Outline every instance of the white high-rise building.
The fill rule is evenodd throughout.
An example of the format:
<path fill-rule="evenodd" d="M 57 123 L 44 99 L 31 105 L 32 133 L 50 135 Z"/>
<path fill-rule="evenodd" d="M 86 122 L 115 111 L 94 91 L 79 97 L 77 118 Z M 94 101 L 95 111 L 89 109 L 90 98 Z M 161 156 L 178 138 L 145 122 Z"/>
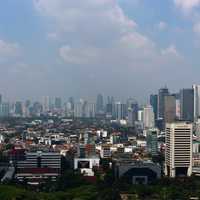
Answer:
<path fill-rule="evenodd" d="M 181 122 L 175 122 L 177 123 L 172 123 L 166 124 L 166 136 L 165 138 L 166 142 L 165 159 L 165 175 L 172 177 L 181 176 L 190 176 L 192 173 L 192 125 L 191 123 Z"/>
<path fill-rule="evenodd" d="M 154 114 L 152 106 L 148 105 L 145 107 L 144 106 L 143 113 L 143 118 L 144 128 L 153 128 L 154 126 Z"/>
<path fill-rule="evenodd" d="M 198 121 L 197 120 L 200 115 L 200 85 L 193 85 L 192 88 L 193 86 L 194 96 L 194 121 Z"/>
<path fill-rule="evenodd" d="M 143 110 L 139 110 L 138 113 L 138 121 L 141 121 L 139 122 L 143 121 Z"/>

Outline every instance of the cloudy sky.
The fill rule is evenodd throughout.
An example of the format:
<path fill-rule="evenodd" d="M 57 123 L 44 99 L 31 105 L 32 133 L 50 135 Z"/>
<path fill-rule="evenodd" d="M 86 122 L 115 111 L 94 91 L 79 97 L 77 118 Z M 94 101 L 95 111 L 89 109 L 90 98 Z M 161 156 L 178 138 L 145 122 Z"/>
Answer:
<path fill-rule="evenodd" d="M 106 95 L 112 95 L 122 99 L 131 96 L 144 102 L 150 93 L 156 92 L 158 88 L 166 85 L 173 91 L 186 87 L 190 87 L 194 83 L 200 83 L 200 0 L 74 0 L 3 0 L 0 7 L 0 91 L 6 98 L 15 99 L 23 99 L 30 98 L 37 99 L 43 96 L 59 96 L 66 98 L 70 96 L 90 98 L 95 96 L 99 93 Z"/>

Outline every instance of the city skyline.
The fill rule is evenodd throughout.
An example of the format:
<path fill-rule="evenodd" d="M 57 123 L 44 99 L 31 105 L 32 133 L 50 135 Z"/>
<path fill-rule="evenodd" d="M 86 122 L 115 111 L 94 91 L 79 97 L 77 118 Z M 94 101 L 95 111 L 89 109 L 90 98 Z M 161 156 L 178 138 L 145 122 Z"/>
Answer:
<path fill-rule="evenodd" d="M 43 95 L 65 97 L 66 93 L 75 97 L 93 97 L 98 93 L 111 94 L 119 98 L 130 95 L 137 97 L 139 101 L 145 102 L 149 93 L 154 93 L 160 87 L 166 85 L 174 91 L 180 88 L 200 82 L 199 77 L 199 64 L 198 54 L 200 46 L 199 27 L 199 10 L 200 2 L 195 0 L 168 0 L 164 2 L 131 0 L 87 0 L 83 2 L 79 0 L 75 1 L 65 0 L 31 0 L 9 1 L 1 2 L 0 15 L 1 26 L 0 31 L 0 67 L 1 71 L 0 82 L 0 92 L 12 100 L 17 97 L 25 99 L 28 97 L 37 99 Z"/>

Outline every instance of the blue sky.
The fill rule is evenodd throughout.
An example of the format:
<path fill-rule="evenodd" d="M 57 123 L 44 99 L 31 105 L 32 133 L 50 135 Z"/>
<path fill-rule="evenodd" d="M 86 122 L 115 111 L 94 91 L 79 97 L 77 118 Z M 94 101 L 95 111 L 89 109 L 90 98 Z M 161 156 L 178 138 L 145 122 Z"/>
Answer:
<path fill-rule="evenodd" d="M 60 96 L 64 98 L 71 96 L 89 98 L 95 97 L 99 92 L 105 95 L 113 95 L 120 99 L 132 97 L 145 102 L 149 94 L 157 91 L 160 87 L 167 85 L 173 92 L 185 87 L 190 87 L 194 83 L 200 83 L 200 62 L 199 58 L 200 46 L 200 0 L 83 0 L 7 0 L 1 2 L 0 11 L 0 91 L 7 99 L 24 99 L 28 98 L 37 99 L 43 96 Z"/>

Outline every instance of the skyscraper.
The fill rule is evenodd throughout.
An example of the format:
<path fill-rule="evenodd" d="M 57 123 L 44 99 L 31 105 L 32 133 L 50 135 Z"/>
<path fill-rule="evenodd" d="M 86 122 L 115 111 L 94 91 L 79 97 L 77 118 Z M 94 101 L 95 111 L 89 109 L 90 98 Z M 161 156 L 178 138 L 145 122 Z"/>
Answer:
<path fill-rule="evenodd" d="M 154 94 L 153 94 L 151 95 L 150 96 L 150 104 L 153 108 L 155 119 L 157 119 L 158 109 L 158 95 Z"/>
<path fill-rule="evenodd" d="M 79 118 L 83 117 L 83 107 L 84 103 L 81 99 L 80 101 L 74 104 L 74 116 L 75 118 Z"/>
<path fill-rule="evenodd" d="M 197 121 L 197 120 L 200 115 L 200 85 L 193 85 L 192 88 L 193 86 L 194 98 L 194 120 Z"/>
<path fill-rule="evenodd" d="M 55 100 L 55 108 L 57 109 L 61 109 L 62 107 L 62 101 L 60 97 L 56 97 Z"/>
<path fill-rule="evenodd" d="M 131 109 L 132 111 L 133 118 L 133 122 L 137 121 L 138 119 L 138 113 L 139 107 L 137 101 L 132 98 L 129 98 L 127 101 L 127 109 Z"/>
<path fill-rule="evenodd" d="M 175 121 L 176 115 L 176 100 L 174 95 L 168 95 L 164 97 L 164 122 L 166 123 L 170 123 Z"/>
<path fill-rule="evenodd" d="M 181 115 L 181 119 L 187 121 L 193 121 L 194 119 L 194 93 L 193 89 L 182 89 L 180 92 L 180 105 L 181 111 L 180 109 L 181 113 L 180 113 Z"/>
<path fill-rule="evenodd" d="M 43 106 L 42 104 L 43 108 L 43 112 L 48 112 L 50 109 L 50 97 L 48 96 L 44 96 L 43 99 Z"/>
<path fill-rule="evenodd" d="M 147 139 L 146 137 L 147 141 L 147 147 L 148 151 L 153 155 L 151 156 L 156 156 L 158 153 L 158 138 L 157 140 L 159 130 L 154 128 L 152 129 L 148 129 L 147 132 Z"/>
<path fill-rule="evenodd" d="M 23 114 L 23 107 L 22 109 L 23 105 L 22 107 L 22 102 L 18 101 L 15 103 L 15 114 L 19 116 L 22 116 Z"/>
<path fill-rule="evenodd" d="M 0 117 L 8 117 L 10 114 L 10 104 L 7 102 L 2 102 L 4 103 L 0 104 Z"/>
<path fill-rule="evenodd" d="M 2 95 L 0 93 L 0 104 L 2 104 Z"/>
<path fill-rule="evenodd" d="M 166 87 L 164 88 L 159 89 L 158 102 L 158 118 L 164 118 L 164 97 L 168 95 L 169 95 L 168 87 L 167 89 Z"/>
<path fill-rule="evenodd" d="M 97 113 L 103 113 L 104 112 L 104 108 L 103 97 L 101 94 L 98 94 L 96 103 L 96 107 Z"/>
<path fill-rule="evenodd" d="M 144 128 L 148 129 L 149 128 L 153 128 L 154 126 L 154 120 L 155 122 L 154 118 L 154 114 L 153 109 L 151 105 L 146 105 L 148 106 L 144 107 L 143 112 L 143 118 Z"/>
<path fill-rule="evenodd" d="M 192 124 L 191 124 L 184 122 L 177 122 L 175 123 L 170 123 L 166 125 L 166 140 L 165 161 L 165 175 L 172 177 L 181 176 L 190 176 L 192 173 Z"/>
<path fill-rule="evenodd" d="M 125 119 L 125 115 L 126 105 L 122 103 L 118 102 L 116 104 L 116 119 L 119 120 Z"/>
<path fill-rule="evenodd" d="M 73 97 L 70 97 L 68 101 L 71 105 L 71 110 L 74 110 L 74 106 L 75 102 Z"/>

